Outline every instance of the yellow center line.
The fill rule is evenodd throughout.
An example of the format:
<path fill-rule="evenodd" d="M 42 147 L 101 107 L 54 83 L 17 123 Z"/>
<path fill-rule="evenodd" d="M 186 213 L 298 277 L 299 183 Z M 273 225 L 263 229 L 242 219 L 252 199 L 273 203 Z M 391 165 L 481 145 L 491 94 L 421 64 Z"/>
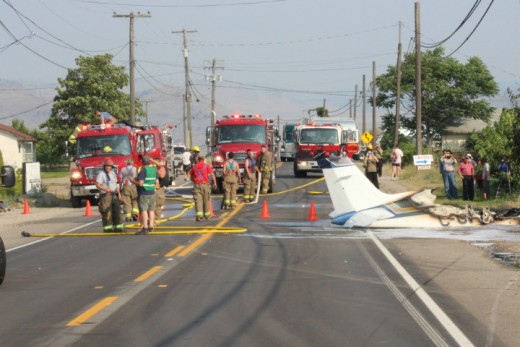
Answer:
<path fill-rule="evenodd" d="M 134 280 L 134 282 L 141 282 L 147 279 L 162 268 L 162 266 L 155 266 Z"/>
<path fill-rule="evenodd" d="M 179 246 L 178 246 L 171 251 L 164 255 L 166 256 L 163 257 L 171 257 L 178 253 L 180 251 L 185 247 L 181 245 Z"/>
<path fill-rule="evenodd" d="M 97 313 L 103 309 L 108 306 L 118 298 L 117 296 L 110 296 L 112 297 L 107 297 L 83 313 L 72 320 L 68 323 L 67 322 L 67 326 L 79 326 Z"/>
<path fill-rule="evenodd" d="M 183 257 L 190 253 L 193 250 L 203 243 L 213 235 L 213 233 L 208 233 L 203 235 L 189 246 L 185 248 L 182 252 L 178 254 L 179 257 Z M 231 218 L 241 210 L 244 205 L 245 204 L 241 204 L 236 207 L 229 215 L 216 225 L 217 228 L 221 227 L 227 223 Z"/>

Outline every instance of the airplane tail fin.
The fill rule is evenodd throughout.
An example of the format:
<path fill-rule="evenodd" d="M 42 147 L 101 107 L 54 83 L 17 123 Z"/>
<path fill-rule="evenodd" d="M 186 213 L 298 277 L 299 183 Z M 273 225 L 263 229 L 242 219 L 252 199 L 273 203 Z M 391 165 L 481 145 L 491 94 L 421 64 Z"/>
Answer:
<path fill-rule="evenodd" d="M 349 213 L 362 211 L 363 210 L 380 206 L 406 198 L 417 192 L 409 192 L 394 194 L 387 194 L 382 192 L 375 187 L 353 162 L 337 163 L 329 161 L 330 165 L 324 165 L 322 169 L 331 198 L 335 210 L 330 215 L 332 218 Z"/>

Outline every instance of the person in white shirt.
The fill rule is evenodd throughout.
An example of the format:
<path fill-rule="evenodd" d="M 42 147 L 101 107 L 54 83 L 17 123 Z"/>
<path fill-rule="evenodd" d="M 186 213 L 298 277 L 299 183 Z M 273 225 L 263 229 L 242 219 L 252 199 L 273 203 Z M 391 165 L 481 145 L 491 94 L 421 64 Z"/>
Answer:
<path fill-rule="evenodd" d="M 182 155 L 182 162 L 185 179 L 186 182 L 189 178 L 189 174 L 191 170 L 191 161 L 192 153 L 187 148 L 186 150 Z"/>
<path fill-rule="evenodd" d="M 402 158 L 404 154 L 403 153 L 399 146 L 399 144 L 397 144 L 395 148 L 393 150 L 390 157 L 392 164 L 392 178 L 399 178 L 399 177 L 401 173 L 401 168 Z"/>

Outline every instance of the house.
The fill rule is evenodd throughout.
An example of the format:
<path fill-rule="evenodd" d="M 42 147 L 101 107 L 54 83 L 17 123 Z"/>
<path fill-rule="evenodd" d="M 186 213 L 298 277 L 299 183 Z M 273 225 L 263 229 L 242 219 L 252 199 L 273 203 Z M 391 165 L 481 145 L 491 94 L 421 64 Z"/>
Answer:
<path fill-rule="evenodd" d="M 36 156 L 35 143 L 38 139 L 31 135 L 18 130 L 12 127 L 0 123 L 0 148 L 3 157 L 4 165 L 10 165 L 17 169 L 21 169 L 23 163 L 36 161 Z"/>
<path fill-rule="evenodd" d="M 486 127 L 498 121 L 502 112 L 502 108 L 496 108 L 490 118 L 489 124 L 479 119 L 468 118 L 464 118 L 457 124 L 447 127 L 445 131 L 441 136 L 442 149 L 449 149 L 454 152 L 462 152 L 466 151 L 466 141 L 471 134 L 475 132 L 481 132 Z"/>

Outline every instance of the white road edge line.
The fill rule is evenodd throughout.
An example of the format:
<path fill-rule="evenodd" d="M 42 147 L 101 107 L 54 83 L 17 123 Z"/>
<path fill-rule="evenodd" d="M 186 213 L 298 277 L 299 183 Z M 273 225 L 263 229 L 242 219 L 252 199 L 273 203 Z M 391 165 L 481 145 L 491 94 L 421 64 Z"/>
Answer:
<path fill-rule="evenodd" d="M 371 231 L 367 229 L 367 234 L 397 271 L 418 297 L 436 318 L 458 344 L 459 346 L 468 347 L 474 347 L 474 345 L 443 310 L 438 305 L 431 297 L 417 282 L 406 270 Z"/>
<path fill-rule="evenodd" d="M 6 253 L 27 247 L 41 242 L 42 242 L 55 237 L 50 236 L 52 237 L 48 237 L 31 242 L 26 244 L 11 248 L 6 250 Z M 101 221 L 101 219 L 95 221 L 81 225 L 77 227 L 63 232 L 56 235 L 58 235 L 70 233 L 87 226 L 97 223 Z"/>

